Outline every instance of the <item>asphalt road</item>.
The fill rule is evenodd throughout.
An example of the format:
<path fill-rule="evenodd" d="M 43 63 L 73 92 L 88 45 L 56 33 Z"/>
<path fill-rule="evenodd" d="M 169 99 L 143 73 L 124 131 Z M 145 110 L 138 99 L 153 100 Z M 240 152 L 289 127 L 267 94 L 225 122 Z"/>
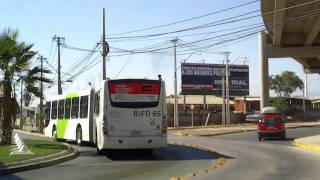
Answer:
<path fill-rule="evenodd" d="M 111 155 L 97 156 L 95 147 L 86 146 L 80 147 L 72 145 L 79 150 L 80 156 L 73 160 L 60 164 L 44 168 L 27 171 L 4 176 L 0 176 L 1 180 L 11 179 L 50 180 L 57 180 L 67 179 L 69 180 L 106 179 L 114 180 L 119 179 L 133 179 L 140 180 L 144 179 L 167 180 L 171 177 L 181 175 L 211 163 L 214 160 L 223 156 L 219 154 L 206 152 L 192 148 L 170 145 L 165 149 L 158 149 L 154 151 L 152 155 L 145 154 L 143 151 L 122 151 L 114 153 Z M 23 134 L 19 135 L 24 139 L 49 139 L 42 137 L 36 137 Z"/>
<path fill-rule="evenodd" d="M 233 159 L 229 159 L 224 167 L 211 172 L 205 176 L 200 176 L 194 179 L 213 179 L 234 180 L 236 179 L 251 180 L 319 180 L 320 178 L 319 170 L 320 164 L 320 153 L 304 150 L 292 145 L 292 140 L 295 138 L 310 136 L 320 134 L 320 127 L 310 127 L 308 128 L 288 129 L 287 132 L 288 140 L 272 140 L 272 139 L 258 142 L 256 132 L 239 133 L 213 137 L 187 137 L 173 137 L 174 140 L 189 143 L 196 143 L 200 145 L 211 147 L 217 151 L 226 155 L 233 157 Z"/>
<path fill-rule="evenodd" d="M 286 141 L 280 140 L 266 140 L 258 143 L 256 132 L 251 132 L 209 137 L 183 137 L 171 135 L 169 139 L 180 142 L 191 143 L 210 147 L 220 153 L 226 155 L 227 163 L 223 166 L 205 175 L 193 179 L 217 179 L 232 180 L 236 179 L 251 180 L 255 179 L 264 180 L 284 180 L 288 179 L 293 180 L 319 180 L 320 153 L 313 152 L 301 149 L 292 145 L 292 140 L 296 138 L 320 134 L 320 127 L 311 127 L 306 128 L 291 129 L 287 130 L 288 139 Z M 111 157 L 105 156 L 96 156 L 95 148 L 87 146 L 78 148 L 82 155 L 76 159 L 50 167 L 18 173 L 5 176 L 0 176 L 0 180 L 11 179 L 78 179 L 164 179 L 168 180 L 171 176 L 179 176 L 196 170 L 211 162 L 222 155 L 218 154 L 212 154 L 197 150 L 176 146 L 170 146 L 166 149 L 155 150 L 154 155 L 150 156 L 137 152 L 126 151 Z"/>

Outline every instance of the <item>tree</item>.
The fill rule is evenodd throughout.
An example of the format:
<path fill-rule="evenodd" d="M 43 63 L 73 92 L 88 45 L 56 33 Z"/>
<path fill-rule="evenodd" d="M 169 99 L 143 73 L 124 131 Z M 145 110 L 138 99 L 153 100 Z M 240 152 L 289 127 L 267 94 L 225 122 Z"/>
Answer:
<path fill-rule="evenodd" d="M 0 34 L 0 75 L 2 75 L 2 78 L 0 82 L 3 88 L 2 91 L 2 96 L 0 106 L 0 144 L 10 144 L 11 140 L 12 130 L 12 116 L 16 113 L 18 108 L 15 104 L 16 100 L 12 96 L 12 87 L 13 83 L 25 83 L 25 88 L 24 90 L 25 94 L 34 95 L 38 97 L 40 96 L 39 84 L 40 82 L 51 83 L 49 79 L 45 77 L 40 77 L 40 72 L 46 73 L 50 73 L 50 70 L 42 69 L 37 66 L 32 67 L 32 60 L 37 53 L 31 50 L 34 44 L 27 44 L 24 42 L 18 42 L 18 31 L 12 31 L 9 27 Z"/>
<path fill-rule="evenodd" d="M 278 98 L 274 101 L 273 105 L 280 111 L 284 111 L 286 109 L 287 105 L 284 99 L 285 98 L 289 98 L 293 92 L 294 92 L 298 89 L 302 90 L 303 86 L 303 82 L 294 72 L 290 71 L 285 71 L 278 75 L 274 75 L 270 76 L 270 89 L 274 91 L 277 94 Z"/>
<path fill-rule="evenodd" d="M 303 82 L 294 72 L 290 71 L 285 71 L 280 74 L 282 75 L 272 75 L 270 78 L 270 89 L 275 91 L 274 92 L 279 96 L 277 97 L 282 97 L 289 98 L 292 93 L 299 89 L 301 90 L 303 87 Z"/>

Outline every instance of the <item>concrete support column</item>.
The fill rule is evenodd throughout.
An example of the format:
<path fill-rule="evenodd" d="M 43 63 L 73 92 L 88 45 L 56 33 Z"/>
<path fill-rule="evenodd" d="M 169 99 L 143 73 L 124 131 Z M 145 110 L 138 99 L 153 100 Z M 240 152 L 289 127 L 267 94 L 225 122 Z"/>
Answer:
<path fill-rule="evenodd" d="M 261 92 L 260 97 L 261 95 L 260 102 L 260 109 L 261 111 L 264 107 L 269 106 L 269 75 L 268 58 L 266 55 L 266 54 L 267 34 L 264 32 L 260 32 L 259 37 L 259 56 L 260 60 L 261 78 L 261 85 L 260 90 Z"/>

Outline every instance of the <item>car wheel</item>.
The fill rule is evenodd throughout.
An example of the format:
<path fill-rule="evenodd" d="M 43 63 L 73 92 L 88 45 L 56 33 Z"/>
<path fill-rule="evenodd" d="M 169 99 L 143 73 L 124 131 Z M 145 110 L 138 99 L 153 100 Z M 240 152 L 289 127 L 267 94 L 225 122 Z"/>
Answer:
<path fill-rule="evenodd" d="M 76 142 L 78 146 L 82 146 L 83 145 L 82 136 L 82 132 L 81 127 L 78 127 L 76 131 Z"/>
<path fill-rule="evenodd" d="M 262 137 L 260 136 L 258 136 L 258 140 L 261 141 L 262 139 Z"/>

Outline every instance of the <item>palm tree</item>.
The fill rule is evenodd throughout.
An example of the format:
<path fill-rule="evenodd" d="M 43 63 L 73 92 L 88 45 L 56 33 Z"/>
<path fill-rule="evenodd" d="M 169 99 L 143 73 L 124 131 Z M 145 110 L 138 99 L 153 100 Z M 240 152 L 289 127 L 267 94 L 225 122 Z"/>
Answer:
<path fill-rule="evenodd" d="M 17 112 L 16 100 L 12 96 L 12 87 L 13 83 L 18 83 L 24 82 L 25 86 L 25 93 L 39 97 L 40 95 L 39 82 L 52 83 L 49 79 L 44 77 L 40 77 L 40 72 L 47 73 L 51 72 L 48 70 L 40 69 L 38 66 L 32 67 L 32 60 L 37 53 L 37 52 L 31 50 L 34 44 L 27 44 L 24 42 L 18 42 L 18 31 L 12 31 L 9 27 L 0 34 L 0 75 L 2 75 L 0 82 L 3 88 L 2 91 L 2 97 L 0 105 L 0 144 L 10 144 L 11 140 L 12 130 L 13 128 L 11 124 L 13 115 Z"/>

